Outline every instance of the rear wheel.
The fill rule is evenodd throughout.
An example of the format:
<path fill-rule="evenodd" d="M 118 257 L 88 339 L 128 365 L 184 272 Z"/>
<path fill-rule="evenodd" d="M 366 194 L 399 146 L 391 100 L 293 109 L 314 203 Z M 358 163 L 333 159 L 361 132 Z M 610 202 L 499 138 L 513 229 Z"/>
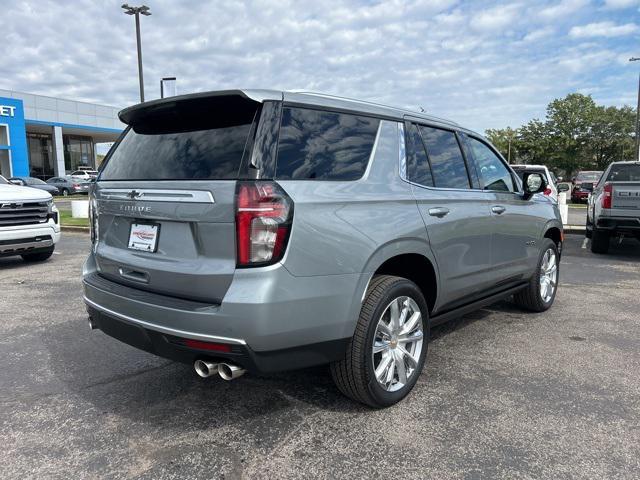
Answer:
<path fill-rule="evenodd" d="M 514 295 L 514 300 L 517 305 L 531 311 L 538 312 L 542 312 L 548 310 L 553 303 L 556 295 L 559 273 L 559 253 L 556 245 L 550 238 L 545 238 L 543 242 L 537 268 L 527 287 Z"/>
<path fill-rule="evenodd" d="M 346 396 L 375 408 L 387 407 L 401 401 L 413 388 L 422 370 L 425 361 L 429 332 L 428 307 L 420 290 L 412 281 L 398 277 L 382 275 L 374 277 L 367 291 L 355 332 L 343 359 L 330 365 L 332 376 L 339 390 Z"/>
<path fill-rule="evenodd" d="M 61 192 L 62 196 L 67 197 L 70 193 L 68 189 L 67 188 L 63 188 Z"/>
<path fill-rule="evenodd" d="M 593 229 L 593 225 L 592 223 L 587 216 L 585 231 L 585 237 L 589 239 L 593 238 L 592 237 Z"/>
<path fill-rule="evenodd" d="M 54 251 L 55 246 L 51 248 L 41 252 L 25 254 L 21 255 L 24 261 L 29 262 L 37 262 L 44 261 L 51 257 Z"/>
<path fill-rule="evenodd" d="M 592 232 L 591 245 L 591 251 L 594 253 L 598 253 L 602 254 L 607 253 L 609 249 L 610 239 L 610 232 L 605 230 L 601 230 L 595 227 L 594 227 Z"/>

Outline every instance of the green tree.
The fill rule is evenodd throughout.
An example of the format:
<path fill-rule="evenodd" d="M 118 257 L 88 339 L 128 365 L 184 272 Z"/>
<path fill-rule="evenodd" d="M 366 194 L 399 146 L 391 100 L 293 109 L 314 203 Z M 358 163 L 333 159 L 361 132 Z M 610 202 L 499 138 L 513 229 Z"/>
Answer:
<path fill-rule="evenodd" d="M 558 168 L 565 170 L 569 176 L 578 170 L 593 163 L 589 141 L 592 137 L 591 132 L 597 112 L 597 106 L 591 97 L 580 94 L 569 94 L 565 98 L 552 101 L 547 107 L 546 126 L 548 133 L 548 150 L 549 160 Z"/>
<path fill-rule="evenodd" d="M 504 129 L 492 129 L 486 130 L 485 135 L 504 157 L 511 163 L 516 163 L 517 155 L 517 141 L 518 131 L 508 127 Z"/>
<path fill-rule="evenodd" d="M 529 122 L 518 129 L 518 157 L 522 163 L 531 164 L 549 164 L 550 157 L 549 136 L 547 125 L 538 119 L 534 119 Z"/>
<path fill-rule="evenodd" d="M 621 108 L 598 106 L 593 122 L 589 144 L 591 154 L 594 162 L 598 169 L 603 170 L 613 161 L 628 160 L 633 160 L 635 147 L 634 139 L 635 123 L 635 111 L 627 105 Z"/>

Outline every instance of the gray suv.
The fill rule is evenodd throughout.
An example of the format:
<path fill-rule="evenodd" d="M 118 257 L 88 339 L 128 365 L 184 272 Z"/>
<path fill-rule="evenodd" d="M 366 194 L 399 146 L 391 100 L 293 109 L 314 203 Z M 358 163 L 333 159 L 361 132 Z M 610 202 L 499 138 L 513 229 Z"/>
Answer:
<path fill-rule="evenodd" d="M 405 110 L 318 94 L 255 90 L 236 90 L 194 94 L 143 103 L 121 111 L 120 119 L 129 126 L 109 153 L 91 195 L 92 248 L 83 270 L 84 297 L 91 326 L 126 343 L 161 356 L 192 364 L 200 376 L 218 375 L 230 381 L 247 371 L 264 373 L 328 364 L 338 388 L 347 396 L 376 408 L 395 404 L 411 391 L 425 363 L 430 327 L 510 296 L 525 309 L 540 312 L 549 308 L 555 299 L 563 234 L 557 205 L 540 193 L 545 187 L 539 174 L 526 172 L 522 181 L 484 138 L 451 122 Z"/>

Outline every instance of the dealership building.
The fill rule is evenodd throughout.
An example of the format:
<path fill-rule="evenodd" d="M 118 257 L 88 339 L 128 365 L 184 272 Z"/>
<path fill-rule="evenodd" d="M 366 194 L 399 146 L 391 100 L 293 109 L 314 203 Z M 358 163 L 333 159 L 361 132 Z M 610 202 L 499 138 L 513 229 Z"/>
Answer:
<path fill-rule="evenodd" d="M 4 177 L 31 176 L 45 180 L 54 176 L 63 176 L 83 167 L 96 168 L 96 144 L 114 142 L 126 126 L 119 121 L 117 115 L 119 108 L 0 89 L 0 172 Z"/>

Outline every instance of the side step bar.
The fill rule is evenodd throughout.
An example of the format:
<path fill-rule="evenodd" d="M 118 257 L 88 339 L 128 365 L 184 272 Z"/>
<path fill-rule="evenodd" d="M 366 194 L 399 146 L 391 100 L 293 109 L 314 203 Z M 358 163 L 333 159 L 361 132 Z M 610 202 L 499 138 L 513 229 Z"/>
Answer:
<path fill-rule="evenodd" d="M 512 287 L 506 290 L 462 306 L 452 310 L 441 313 L 432 317 L 431 320 L 431 326 L 436 326 L 477 310 L 488 305 L 492 304 L 504 299 L 525 288 L 528 283 L 525 283 Z"/>

